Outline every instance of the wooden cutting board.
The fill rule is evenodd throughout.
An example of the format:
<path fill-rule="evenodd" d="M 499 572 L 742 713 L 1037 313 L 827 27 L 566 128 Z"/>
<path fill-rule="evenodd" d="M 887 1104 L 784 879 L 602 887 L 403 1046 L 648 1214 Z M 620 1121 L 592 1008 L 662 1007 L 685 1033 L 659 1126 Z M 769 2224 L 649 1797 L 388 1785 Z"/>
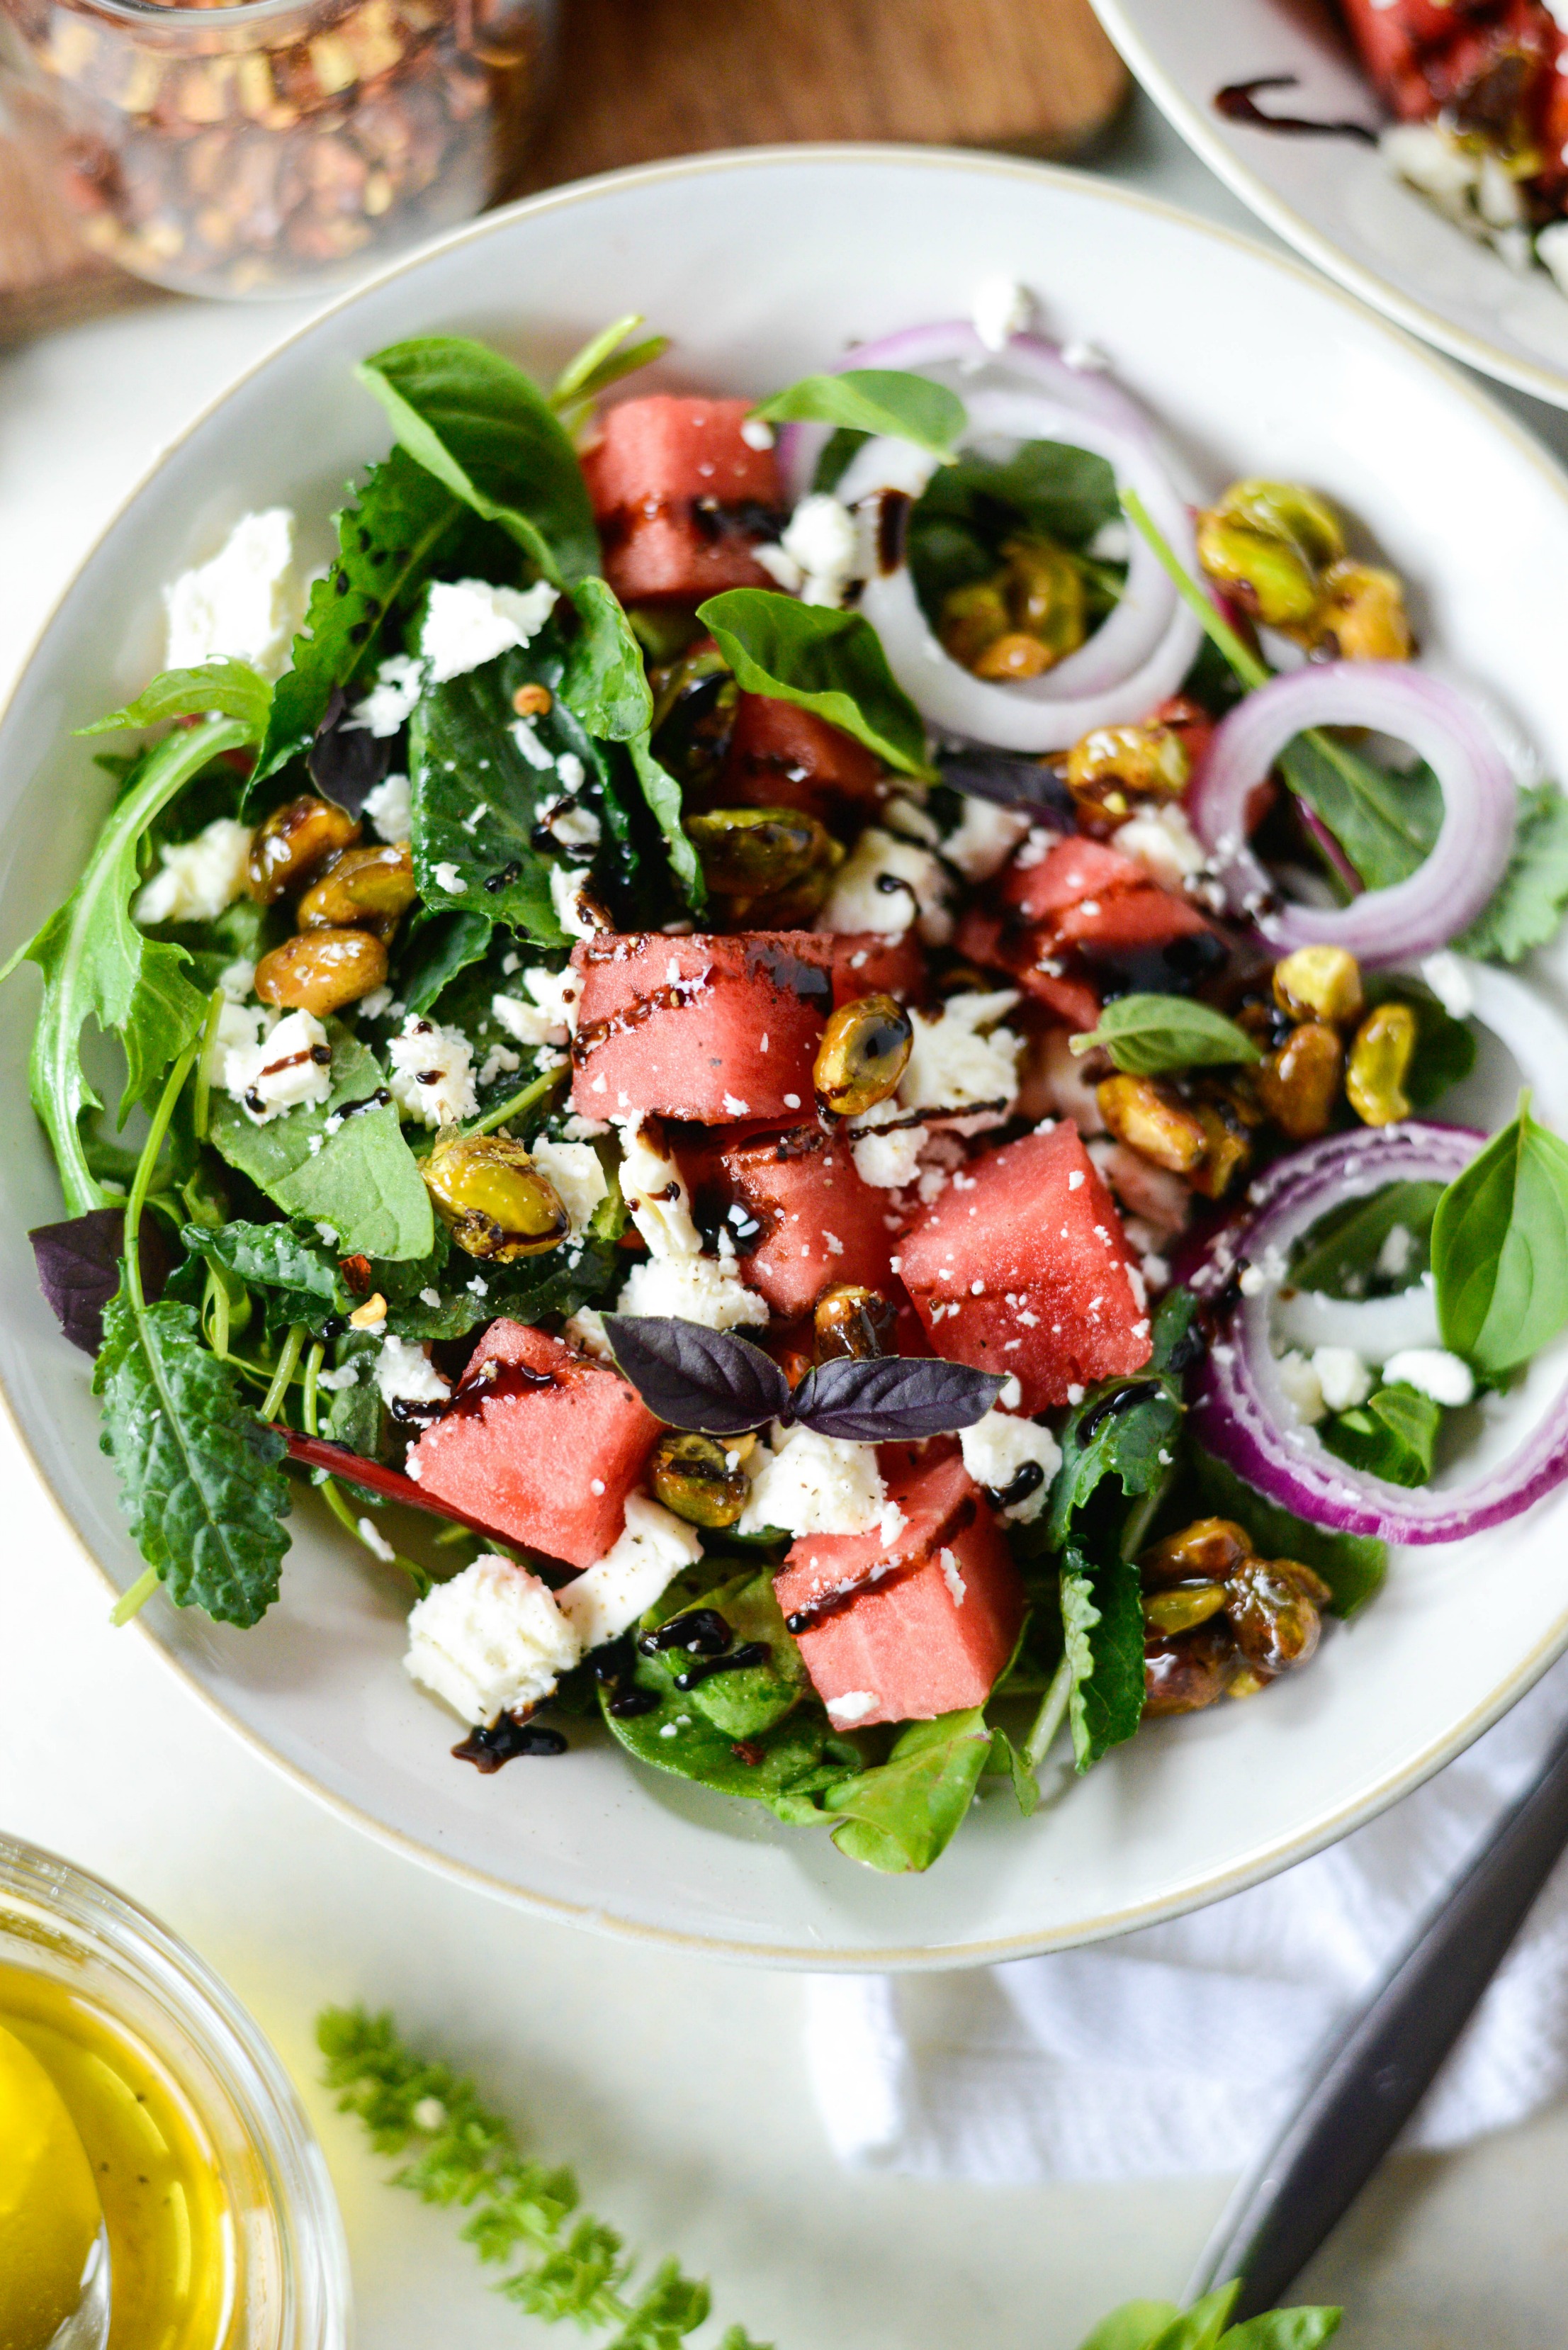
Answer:
<path fill-rule="evenodd" d="M 517 191 L 523 192 L 659 156 L 777 141 L 869 140 L 971 145 L 1060 158 L 1081 152 L 1115 114 L 1126 88 L 1126 73 L 1085 0 L 565 0 L 559 74 L 545 121 Z M 81 244 L 38 159 L 0 137 L 0 344 L 136 300 L 167 298 L 92 255 Z"/>

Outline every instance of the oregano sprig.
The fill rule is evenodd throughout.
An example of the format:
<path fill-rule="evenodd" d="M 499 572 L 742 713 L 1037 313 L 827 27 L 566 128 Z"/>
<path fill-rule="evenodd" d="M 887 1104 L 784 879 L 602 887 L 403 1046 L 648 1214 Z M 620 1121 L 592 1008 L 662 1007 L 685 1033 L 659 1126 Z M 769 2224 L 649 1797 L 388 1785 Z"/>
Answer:
<path fill-rule="evenodd" d="M 470 2214 L 460 2232 L 483 2262 L 510 2268 L 495 2289 L 527 2313 L 551 2323 L 568 2318 L 585 2332 L 615 2330 L 603 2350 L 674 2350 L 710 2316 L 711 2294 L 707 2282 L 686 2276 L 675 2260 L 663 2261 L 645 2280 L 618 2231 L 581 2210 L 578 2185 L 569 2168 L 547 2167 L 523 2155 L 506 2118 L 483 2104 L 472 2082 L 403 2044 L 391 2014 L 329 2008 L 317 2019 L 317 2039 L 325 2061 L 323 2078 L 341 2110 L 359 2116 L 379 2155 L 404 2158 L 390 2180 L 435 2206 L 460 2207 Z M 766 2350 L 736 2324 L 725 2330 L 717 2350 Z"/>

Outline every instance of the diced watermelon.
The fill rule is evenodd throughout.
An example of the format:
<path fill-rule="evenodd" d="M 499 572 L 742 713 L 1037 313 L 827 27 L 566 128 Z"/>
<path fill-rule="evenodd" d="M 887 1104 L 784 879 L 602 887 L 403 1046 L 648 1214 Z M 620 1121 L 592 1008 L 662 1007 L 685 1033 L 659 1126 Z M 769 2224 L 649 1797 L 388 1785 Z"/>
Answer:
<path fill-rule="evenodd" d="M 913 928 L 894 939 L 873 933 L 837 934 L 827 937 L 836 1007 L 871 993 L 889 993 L 902 1003 L 918 997 L 922 985 L 925 967 L 924 951 Z"/>
<path fill-rule="evenodd" d="M 727 805 L 794 806 L 828 823 L 846 809 L 873 815 L 883 795 L 882 767 L 874 754 L 853 737 L 797 705 L 778 698 L 741 694 L 718 796 Z"/>
<path fill-rule="evenodd" d="M 623 601 L 669 599 L 693 603 L 727 588 L 774 585 L 752 555 L 755 543 L 776 536 L 783 501 L 774 451 L 751 447 L 740 432 L 750 401 L 659 395 L 628 400 L 605 411 L 599 440 L 582 463 L 601 536 L 607 578 Z"/>
<path fill-rule="evenodd" d="M 640 1481 L 660 1425 L 618 1371 L 578 1355 L 545 1332 L 504 1318 L 490 1325 L 472 1352 L 453 1402 L 409 1451 L 406 1469 L 423 1492 L 477 1517 L 524 1546 L 587 1569 L 606 1555 L 624 1531 L 626 1497 Z M 503 1367 L 488 1382 L 480 1374 L 492 1363 Z"/>
<path fill-rule="evenodd" d="M 898 1536 L 804 1536 L 794 1544 L 774 1586 L 819 1694 L 840 1728 L 930 1718 L 984 1702 L 1011 1654 L 1024 1616 L 1025 1597 L 1020 1577 L 992 1512 L 956 1456 L 947 1456 L 891 1486 L 907 1523 Z"/>
<path fill-rule="evenodd" d="M 977 963 L 1000 968 L 1031 996 L 1044 1003 L 1055 1018 L 1075 1030 L 1086 1031 L 1097 1024 L 1101 1005 L 1097 991 L 1084 979 L 1041 967 L 1042 954 L 1048 964 L 1057 962 L 1050 951 L 1048 934 L 1035 929 L 1004 922 L 1000 917 L 971 906 L 962 917 L 954 941 L 958 953 Z"/>
<path fill-rule="evenodd" d="M 1048 930 L 1054 947 L 1095 946 L 1109 953 L 1134 952 L 1168 946 L 1178 939 L 1210 933 L 1210 926 L 1194 906 L 1148 880 L 1143 886 L 1082 901 L 1054 917 Z"/>
<path fill-rule="evenodd" d="M 857 1171 L 848 1145 L 828 1138 L 815 1125 L 784 1134 L 724 1139 L 683 1164 L 701 1222 L 715 1222 L 732 1204 L 742 1210 L 748 1222 L 729 1223 L 748 1285 L 761 1293 L 776 1315 L 805 1314 L 825 1287 L 846 1281 L 895 1293 L 889 1259 L 898 1241 L 886 1223 L 887 1194 L 866 1184 Z"/>
<path fill-rule="evenodd" d="M 1150 1324 L 1134 1281 L 1134 1264 L 1113 1202 L 1072 1123 L 1064 1121 L 1047 1135 L 1034 1134 L 971 1162 L 902 1240 L 901 1276 L 939 1355 L 1020 1380 L 1025 1414 L 1066 1402 L 1072 1389 L 1142 1368 L 1151 1355 Z"/>
<path fill-rule="evenodd" d="M 1075 909 L 1084 901 L 1104 900 L 1116 892 L 1147 886 L 1149 878 L 1145 868 L 1110 845 L 1075 835 L 1055 843 L 1037 861 L 1023 863 L 1015 858 L 1002 876 L 1000 895 L 1026 921 L 1044 923 Z"/>

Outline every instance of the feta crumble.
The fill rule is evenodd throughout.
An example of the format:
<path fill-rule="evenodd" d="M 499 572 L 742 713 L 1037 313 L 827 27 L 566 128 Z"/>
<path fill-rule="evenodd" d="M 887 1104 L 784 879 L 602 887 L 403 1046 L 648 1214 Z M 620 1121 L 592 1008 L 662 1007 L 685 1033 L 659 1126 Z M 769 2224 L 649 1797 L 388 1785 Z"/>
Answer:
<path fill-rule="evenodd" d="M 451 583 L 435 581 L 430 588 L 420 642 L 431 682 L 439 683 L 471 671 L 514 646 L 526 646 L 544 626 L 557 600 L 557 591 L 545 580 L 524 591 L 495 587 L 475 578 Z"/>
<path fill-rule="evenodd" d="M 142 888 L 134 906 L 135 920 L 141 925 L 213 920 L 244 891 L 253 834 L 251 828 L 231 818 L 219 817 L 191 840 L 161 848 L 161 866 Z"/>
<path fill-rule="evenodd" d="M 1114 833 L 1115 848 L 1138 861 L 1160 887 L 1179 894 L 1187 882 L 1206 875 L 1209 858 L 1182 806 L 1172 804 L 1141 810 Z"/>
<path fill-rule="evenodd" d="M 1354 1348 L 1321 1345 L 1314 1350 L 1311 1359 L 1325 1407 L 1334 1413 L 1354 1409 L 1365 1402 L 1373 1387 L 1372 1375 L 1367 1366 Z"/>
<path fill-rule="evenodd" d="M 621 1636 L 657 1601 L 678 1573 L 699 1563 L 704 1554 L 697 1530 L 644 1494 L 633 1493 L 627 1498 L 625 1530 L 607 1554 L 560 1591 L 556 1604 L 575 1632 L 585 1653 Z"/>
<path fill-rule="evenodd" d="M 500 1556 L 483 1555 L 417 1602 L 408 1619 L 409 1645 L 404 1663 L 411 1677 L 446 1701 L 466 1722 L 487 1725 L 504 1713 L 538 1703 L 553 1690 L 558 1675 L 579 1661 L 582 1643 L 545 1584 L 530 1572 Z"/>
<path fill-rule="evenodd" d="M 824 1700 L 826 1709 L 836 1725 L 848 1726 L 861 1721 L 882 1702 L 874 1692 L 852 1691 L 835 1698 L 828 1698 Z"/>
<path fill-rule="evenodd" d="M 286 665 L 293 639 L 305 617 L 306 592 L 294 567 L 295 517 L 289 510 L 278 507 L 244 515 L 221 548 L 207 563 L 185 572 L 164 590 L 167 624 L 165 667 L 182 670 L 223 658 L 246 661 L 268 680 L 275 680 Z"/>
<path fill-rule="evenodd" d="M 444 1405 L 450 1396 L 450 1383 L 438 1372 L 424 1347 L 389 1336 L 384 1339 L 375 1365 L 376 1387 L 389 1409 L 398 1403 Z"/>
<path fill-rule="evenodd" d="M 254 1125 L 261 1126 L 300 1104 L 324 1102 L 331 1091 L 330 1046 L 324 1026 L 312 1014 L 300 1010 L 288 1014 L 258 1036 L 255 1030 L 266 1016 L 262 1009 L 226 1005 L 219 1015 L 218 1038 L 223 1042 L 227 1029 L 234 1041 L 225 1043 L 221 1072 L 222 1086 Z M 240 1022 L 247 1023 L 248 1036 L 240 1042 Z"/>
<path fill-rule="evenodd" d="M 639 1315 L 672 1316 L 718 1330 L 764 1326 L 770 1317 L 766 1301 L 743 1284 L 736 1261 L 732 1254 L 688 1254 L 649 1258 L 633 1266 L 616 1306 L 619 1313 Z"/>
<path fill-rule="evenodd" d="M 1457 1409 L 1471 1402 L 1475 1392 L 1475 1381 L 1469 1367 L 1460 1357 L 1442 1348 L 1408 1348 L 1394 1354 L 1383 1366 L 1382 1376 L 1385 1384 L 1407 1384 L 1444 1407 Z"/>
<path fill-rule="evenodd" d="M 856 571 L 858 537 L 854 515 L 832 494 L 817 493 L 807 496 L 796 506 L 778 545 L 798 575 L 801 600 L 808 604 L 838 607 Z"/>
<path fill-rule="evenodd" d="M 971 307 L 971 319 L 976 334 L 988 352 L 1001 353 L 1014 336 L 1026 332 L 1034 314 L 1034 301 L 1027 288 L 1005 272 L 992 272 L 983 276 L 975 288 Z"/>
<path fill-rule="evenodd" d="M 827 1437 L 801 1426 L 774 1429 L 771 1447 L 759 1447 L 747 1466 L 757 1465 L 749 1498 L 736 1530 L 743 1536 L 773 1527 L 794 1534 L 858 1534 L 878 1529 L 887 1498 L 874 1446 Z"/>
<path fill-rule="evenodd" d="M 629 1216 L 656 1261 L 700 1254 L 702 1243 L 691 1213 L 689 1194 L 677 1162 L 665 1148 L 661 1131 L 652 1120 L 617 1121 L 622 1152 L 619 1181 Z"/>
<path fill-rule="evenodd" d="M 588 868 L 551 864 L 549 874 L 549 883 L 553 907 L 560 928 L 571 937 L 587 939 L 597 936 L 602 926 L 596 911 L 584 895 Z"/>
<path fill-rule="evenodd" d="M 478 1106 L 470 1043 L 461 1033 L 418 1015 L 409 1015 L 400 1031 L 389 1044 L 389 1089 L 400 1111 L 432 1128 L 476 1116 Z"/>
<path fill-rule="evenodd" d="M 960 823 L 940 843 L 943 858 L 973 884 L 993 878 L 1031 829 L 1027 815 L 978 797 L 964 797 Z"/>
<path fill-rule="evenodd" d="M 959 1432 L 964 1466 L 975 1482 L 993 1494 L 1004 1493 L 1028 1464 L 1037 1465 L 1042 1480 L 1029 1492 L 1001 1513 L 1007 1523 L 1032 1523 L 1042 1514 L 1061 1461 L 1060 1447 L 1051 1430 L 993 1407 L 974 1425 Z"/>
<path fill-rule="evenodd" d="M 972 1133 L 1004 1121 L 1017 1096 L 1023 1039 L 999 1023 L 1020 1001 L 1016 990 L 956 993 L 935 1012 L 910 1011 L 914 1035 L 910 1055 L 898 1087 L 897 1100 L 901 1108 Z"/>
<path fill-rule="evenodd" d="M 410 839 L 412 827 L 410 785 L 408 775 L 395 772 L 388 775 L 382 783 L 367 795 L 363 806 L 363 812 L 379 839 L 393 845 Z"/>
<path fill-rule="evenodd" d="M 353 708 L 342 723 L 343 731 L 367 731 L 379 740 L 395 735 L 409 719 L 425 684 L 426 664 L 416 656 L 395 654 L 379 662 L 372 689 Z"/>
<path fill-rule="evenodd" d="M 574 1234 L 582 1232 L 608 1192 L 608 1184 L 598 1155 L 588 1143 L 542 1139 L 532 1145 L 531 1157 L 535 1167 L 553 1184 L 570 1217 Z"/>
<path fill-rule="evenodd" d="M 831 893 L 814 927 L 830 933 L 873 933 L 887 937 L 899 937 L 914 923 L 928 944 L 943 944 L 951 935 L 952 922 L 945 903 L 947 878 L 940 860 L 931 851 L 877 826 L 867 827 L 836 873 Z"/>

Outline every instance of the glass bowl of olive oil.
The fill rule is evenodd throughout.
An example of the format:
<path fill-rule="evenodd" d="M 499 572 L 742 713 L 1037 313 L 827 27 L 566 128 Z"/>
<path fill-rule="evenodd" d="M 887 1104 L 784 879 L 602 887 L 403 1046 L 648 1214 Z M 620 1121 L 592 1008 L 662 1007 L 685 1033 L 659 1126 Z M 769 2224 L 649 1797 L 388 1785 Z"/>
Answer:
<path fill-rule="evenodd" d="M 13 2278 L 17 2339 L 26 2342 L 26 2273 L 31 2264 L 42 2293 L 62 2261 L 72 2259 L 89 2172 L 109 2246 L 110 2312 L 106 2350 L 346 2350 L 350 2332 L 351 2289 L 342 2230 L 323 2158 L 285 2070 L 250 2017 L 199 1958 L 151 1918 L 106 1885 L 48 1853 L 0 1835 L 0 2107 L 13 2100 L 11 2128 L 0 2109 L 0 2135 L 33 2147 L 36 2168 L 4 2265 Z M 7 2334 L 6 2289 L 0 2279 L 0 2340 Z M 5 2230 L 5 2195 L 0 2190 L 0 2236 Z"/>

